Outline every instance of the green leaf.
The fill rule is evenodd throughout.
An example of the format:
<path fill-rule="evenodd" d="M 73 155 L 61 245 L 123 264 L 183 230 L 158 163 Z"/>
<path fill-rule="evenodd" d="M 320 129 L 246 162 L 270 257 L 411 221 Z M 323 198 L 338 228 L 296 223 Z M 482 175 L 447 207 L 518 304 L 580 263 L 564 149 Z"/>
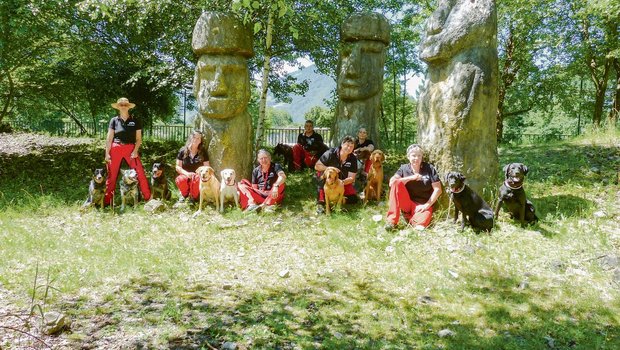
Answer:
<path fill-rule="evenodd" d="M 260 3 L 258 1 L 254 1 L 253 3 L 252 1 L 252 6 L 254 9 L 258 9 L 260 7 Z"/>
<path fill-rule="evenodd" d="M 284 17 L 284 15 L 285 15 L 287 11 L 287 7 L 285 6 L 281 6 L 279 9 L 278 17 Z"/>
<path fill-rule="evenodd" d="M 262 24 L 259 22 L 258 22 L 254 24 L 254 34 L 257 34 L 262 28 Z"/>

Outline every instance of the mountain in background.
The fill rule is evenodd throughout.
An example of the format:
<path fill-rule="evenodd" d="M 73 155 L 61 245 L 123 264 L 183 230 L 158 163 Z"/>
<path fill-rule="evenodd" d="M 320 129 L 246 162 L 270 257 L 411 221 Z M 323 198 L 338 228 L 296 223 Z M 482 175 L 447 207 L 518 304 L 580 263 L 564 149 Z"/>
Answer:
<path fill-rule="evenodd" d="M 273 95 L 269 94 L 267 100 L 267 106 L 288 112 L 292 117 L 294 123 L 301 124 L 305 121 L 304 116 L 312 107 L 318 106 L 327 107 L 324 100 L 330 98 L 332 91 L 336 88 L 336 83 L 331 77 L 318 72 L 315 65 L 311 65 L 289 73 L 289 74 L 297 79 L 298 82 L 308 81 L 308 89 L 305 95 L 291 95 L 292 101 L 289 103 L 278 102 L 274 100 Z"/>

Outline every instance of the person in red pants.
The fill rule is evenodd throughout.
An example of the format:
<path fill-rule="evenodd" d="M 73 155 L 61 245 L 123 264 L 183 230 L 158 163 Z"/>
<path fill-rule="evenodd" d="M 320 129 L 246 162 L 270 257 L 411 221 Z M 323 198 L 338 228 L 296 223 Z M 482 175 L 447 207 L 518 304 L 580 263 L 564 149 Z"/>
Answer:
<path fill-rule="evenodd" d="M 286 177 L 282 167 L 279 163 L 272 163 L 271 158 L 271 154 L 267 151 L 262 149 L 258 151 L 257 158 L 259 165 L 253 169 L 251 181 L 245 179 L 241 180 L 238 186 L 240 196 L 239 199 L 241 208 L 249 212 L 256 211 L 262 209 L 268 212 L 274 210 L 276 205 L 281 203 L 284 198 L 285 183 Z"/>
<path fill-rule="evenodd" d="M 358 158 L 358 173 L 359 173 L 361 182 L 365 183 L 368 173 L 372 164 L 370 160 L 370 155 L 375 148 L 373 141 L 367 138 L 368 137 L 368 133 L 366 129 L 362 127 L 358 131 L 357 139 L 355 141 L 354 151 L 354 155 Z"/>
<path fill-rule="evenodd" d="M 385 229 L 389 231 L 397 228 L 402 210 L 407 223 L 413 226 L 417 229 L 421 230 L 427 227 L 431 221 L 433 210 L 433 206 L 439 197 L 442 191 L 440 179 L 434 167 L 430 164 L 423 161 L 423 152 L 421 146 L 414 144 L 407 147 L 407 157 L 410 164 L 403 164 L 389 180 L 390 191 L 389 196 L 389 206 L 386 220 L 387 222 Z"/>
<path fill-rule="evenodd" d="M 293 163 L 295 170 L 301 170 L 303 166 L 305 166 L 312 169 L 320 157 L 328 148 L 324 143 L 322 136 L 314 131 L 314 122 L 311 120 L 306 120 L 304 127 L 304 132 L 298 135 L 297 142 L 293 147 Z"/>
<path fill-rule="evenodd" d="M 190 201 L 198 201 L 200 196 L 199 189 L 200 177 L 195 171 L 201 166 L 210 166 L 207 152 L 203 145 L 203 136 L 202 132 L 195 130 L 190 134 L 186 143 L 179 151 L 176 160 L 176 170 L 179 175 L 175 178 L 175 182 L 180 192 L 179 203 L 183 203 L 189 198 Z"/>
<path fill-rule="evenodd" d="M 142 142 L 142 125 L 140 121 L 129 114 L 129 110 L 135 107 L 135 103 L 130 103 L 128 99 L 123 97 L 118 99 L 116 103 L 111 103 L 112 107 L 118 110 L 119 114 L 110 120 L 106 141 L 105 155 L 105 159 L 108 169 L 108 177 L 106 181 L 106 192 L 104 200 L 105 205 L 110 205 L 115 192 L 116 182 L 122 161 L 125 160 L 129 167 L 136 170 L 138 177 L 138 184 L 144 200 L 148 201 L 151 196 L 149 185 L 138 152 Z"/>

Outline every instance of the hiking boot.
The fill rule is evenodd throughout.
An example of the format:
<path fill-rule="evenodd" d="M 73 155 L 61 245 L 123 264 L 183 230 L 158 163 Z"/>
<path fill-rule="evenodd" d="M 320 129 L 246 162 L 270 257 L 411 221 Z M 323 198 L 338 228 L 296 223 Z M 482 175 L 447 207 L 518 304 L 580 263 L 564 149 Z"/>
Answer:
<path fill-rule="evenodd" d="M 245 211 L 248 212 L 258 212 L 260 210 L 260 206 L 256 204 L 251 204 L 247 206 Z"/>
<path fill-rule="evenodd" d="M 317 206 L 316 213 L 317 215 L 321 215 L 325 213 L 325 209 L 324 204 L 320 203 L 319 202 Z"/>

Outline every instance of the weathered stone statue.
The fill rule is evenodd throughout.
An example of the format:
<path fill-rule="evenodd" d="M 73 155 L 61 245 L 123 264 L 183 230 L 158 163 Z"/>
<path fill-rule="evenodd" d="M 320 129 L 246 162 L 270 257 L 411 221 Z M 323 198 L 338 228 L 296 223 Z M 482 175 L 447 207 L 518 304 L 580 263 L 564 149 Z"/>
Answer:
<path fill-rule="evenodd" d="M 377 122 L 380 115 L 380 110 L 383 87 L 383 80 L 386 49 L 390 41 L 390 25 L 383 15 L 375 13 L 358 13 L 351 15 L 341 26 L 341 41 L 342 45 L 338 69 L 337 86 L 338 100 L 334 130 L 332 134 L 332 144 L 339 144 L 345 135 L 357 135 L 358 130 L 365 127 L 368 132 L 368 138 L 377 143 Z"/>
<path fill-rule="evenodd" d="M 194 28 L 192 40 L 192 49 L 199 58 L 196 66 L 194 80 L 194 91 L 201 117 L 196 119 L 196 126 L 204 133 L 211 165 L 217 173 L 225 168 L 234 168 L 239 176 L 249 178 L 252 167 L 252 138 L 253 134 L 250 115 L 247 111 L 247 105 L 250 98 L 250 85 L 247 58 L 253 55 L 252 39 L 251 32 L 231 15 L 213 12 L 204 12 L 198 20 Z"/>
<path fill-rule="evenodd" d="M 459 171 L 464 173 L 470 186 L 481 194 L 485 185 L 495 185 L 495 180 L 498 169 L 498 160 L 496 140 L 496 112 L 498 101 L 497 22 L 495 0 L 440 0 L 438 8 L 426 22 L 426 36 L 422 41 L 420 58 L 429 64 L 425 85 L 419 99 L 418 112 L 419 116 L 418 141 L 424 148 L 441 175 L 451 171 Z"/>

